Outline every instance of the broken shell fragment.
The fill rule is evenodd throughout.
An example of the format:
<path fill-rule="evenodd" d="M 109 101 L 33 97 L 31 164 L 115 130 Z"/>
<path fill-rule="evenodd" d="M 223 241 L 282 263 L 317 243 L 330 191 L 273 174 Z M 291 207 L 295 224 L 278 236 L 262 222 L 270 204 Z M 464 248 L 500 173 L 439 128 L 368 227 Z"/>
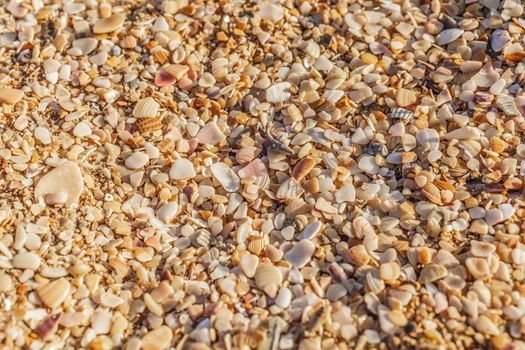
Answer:
<path fill-rule="evenodd" d="M 225 163 L 219 162 L 211 165 L 210 169 L 212 174 L 215 179 L 219 182 L 226 192 L 235 192 L 239 190 L 240 186 L 240 180 L 237 174 L 229 167 Z"/>
<path fill-rule="evenodd" d="M 117 30 L 121 28 L 125 20 L 125 15 L 121 13 L 118 13 L 102 19 L 99 19 L 95 24 L 92 31 L 96 34 L 100 34 L 109 33 Z"/>
<path fill-rule="evenodd" d="M 37 288 L 37 292 L 40 298 L 48 307 L 53 308 L 58 307 L 66 299 L 69 294 L 70 288 L 70 283 L 65 278 L 61 278 Z"/>
<path fill-rule="evenodd" d="M 58 198 L 63 198 L 64 193 L 67 197 L 63 204 L 69 206 L 78 201 L 83 190 L 83 177 L 79 167 L 74 163 L 70 161 L 67 161 L 52 170 L 42 177 L 36 184 L 34 192 L 36 199 L 50 195 L 54 195 Z"/>

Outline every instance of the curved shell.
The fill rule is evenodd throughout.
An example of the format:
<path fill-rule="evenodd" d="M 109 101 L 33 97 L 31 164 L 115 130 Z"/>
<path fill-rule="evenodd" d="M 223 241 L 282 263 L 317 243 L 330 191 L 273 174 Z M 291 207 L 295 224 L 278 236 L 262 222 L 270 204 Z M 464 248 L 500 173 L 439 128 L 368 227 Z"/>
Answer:
<path fill-rule="evenodd" d="M 248 246 L 248 250 L 253 253 L 253 254 L 258 255 L 262 252 L 266 244 L 265 243 L 264 239 L 261 237 L 257 237 L 249 242 Z"/>
<path fill-rule="evenodd" d="M 369 224 L 368 220 L 361 216 L 355 217 L 352 223 L 352 229 L 353 227 L 355 237 L 359 239 L 363 239 L 366 235 L 376 234 L 374 229 L 370 223 Z"/>
<path fill-rule="evenodd" d="M 160 106 L 152 97 L 148 97 L 138 101 L 135 106 L 132 114 L 135 118 L 139 118 L 156 117 L 158 110 Z"/>
<path fill-rule="evenodd" d="M 282 283 L 283 277 L 281 271 L 276 267 L 267 263 L 259 264 L 256 271 L 255 275 L 255 279 L 257 287 L 263 289 L 271 285 L 278 286 Z"/>
<path fill-rule="evenodd" d="M 125 14 L 117 13 L 119 14 L 114 14 L 106 18 L 101 19 L 96 22 L 93 28 L 93 32 L 96 34 L 100 34 L 112 32 L 119 29 L 123 25 L 125 18 Z"/>
<path fill-rule="evenodd" d="M 225 191 L 230 192 L 236 192 L 240 187 L 240 180 L 237 174 L 227 165 L 224 163 L 220 162 L 211 165 L 210 169 L 213 176 L 221 185 Z"/>
<path fill-rule="evenodd" d="M 311 241 L 307 239 L 303 239 L 294 245 L 285 255 L 285 260 L 291 263 L 295 267 L 300 268 L 306 265 L 310 260 L 312 256 L 315 251 L 315 246 Z"/>
<path fill-rule="evenodd" d="M 68 206 L 76 202 L 79 198 L 83 190 L 83 177 L 79 167 L 74 162 L 68 161 L 52 170 L 41 178 L 35 186 L 34 194 L 36 199 L 50 194 L 60 196 L 59 193 L 65 193 L 67 196 L 64 204 Z"/>

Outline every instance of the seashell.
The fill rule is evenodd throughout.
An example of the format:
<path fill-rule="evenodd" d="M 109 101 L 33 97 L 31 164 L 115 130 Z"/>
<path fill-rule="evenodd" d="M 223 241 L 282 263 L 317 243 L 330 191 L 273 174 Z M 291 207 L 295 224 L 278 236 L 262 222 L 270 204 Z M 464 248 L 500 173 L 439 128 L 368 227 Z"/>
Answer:
<path fill-rule="evenodd" d="M 236 159 L 239 164 L 243 164 L 249 162 L 250 162 L 261 152 L 261 148 L 251 147 L 242 147 L 236 154 Z"/>
<path fill-rule="evenodd" d="M 59 279 L 54 281 L 46 284 L 37 288 L 36 290 L 40 298 L 48 307 L 53 308 L 58 307 L 65 300 L 68 295 L 70 291 L 70 282 L 64 278 Z"/>
<path fill-rule="evenodd" d="M 465 260 L 465 265 L 469 273 L 477 280 L 481 280 L 491 275 L 488 263 L 486 259 L 474 257 L 470 257 Z"/>
<path fill-rule="evenodd" d="M 0 103 L 9 104 L 9 105 L 13 105 L 20 101 L 24 96 L 24 92 L 22 90 L 10 88 L 0 88 Z"/>
<path fill-rule="evenodd" d="M 268 172 L 263 162 L 259 159 L 255 159 L 252 161 L 247 165 L 238 171 L 238 174 L 240 178 L 246 178 L 250 176 L 260 177 L 261 176 L 268 176 Z"/>
<path fill-rule="evenodd" d="M 207 123 L 197 134 L 196 138 L 200 143 L 205 144 L 209 144 L 214 145 L 221 142 L 227 138 L 222 132 L 217 125 L 215 121 Z"/>
<path fill-rule="evenodd" d="M 261 237 L 257 237 L 249 242 L 248 247 L 247 247 L 249 251 L 257 256 L 263 251 L 266 244 L 263 238 Z"/>
<path fill-rule="evenodd" d="M 78 49 L 80 53 L 80 55 L 87 55 L 92 52 L 96 48 L 98 44 L 98 40 L 93 38 L 81 38 L 74 41 L 73 42 L 73 47 Z"/>
<path fill-rule="evenodd" d="M 132 115 L 136 118 L 141 118 L 156 117 L 158 110 L 160 106 L 152 97 L 148 97 L 138 101 L 135 106 Z"/>
<path fill-rule="evenodd" d="M 240 179 L 236 173 L 227 165 L 221 162 L 211 164 L 210 169 L 212 174 L 215 180 L 218 181 L 226 192 L 235 192 L 239 190 L 240 186 Z"/>
<path fill-rule="evenodd" d="M 377 273 L 372 272 L 366 273 L 365 284 L 366 291 L 370 292 L 376 295 L 380 293 L 385 288 L 385 284 L 383 280 L 379 278 L 378 279 Z"/>
<path fill-rule="evenodd" d="M 395 120 L 409 121 L 408 120 L 413 117 L 413 112 L 410 111 L 403 108 L 397 107 L 398 108 L 394 108 L 391 113 L 391 118 Z"/>
<path fill-rule="evenodd" d="M 119 46 L 126 49 L 134 49 L 137 45 L 137 40 L 134 36 L 128 35 L 130 36 L 127 36 L 119 42 Z M 159 86 L 161 85 L 156 85 Z"/>
<path fill-rule="evenodd" d="M 170 169 L 169 174 L 170 178 L 177 180 L 188 180 L 195 177 L 196 173 L 192 162 L 185 158 L 182 158 L 174 160 Z"/>
<path fill-rule="evenodd" d="M 450 43 L 454 41 L 460 37 L 464 32 L 464 30 L 459 28 L 452 28 L 450 29 L 446 29 L 440 32 L 437 37 L 436 40 L 438 45 L 445 45 Z"/>
<path fill-rule="evenodd" d="M 511 39 L 510 35 L 507 30 L 499 29 L 493 31 L 490 38 L 490 45 L 493 51 L 495 52 L 499 52 L 501 51 L 512 42 L 512 37 Z"/>
<path fill-rule="evenodd" d="M 368 235 L 372 235 L 376 234 L 375 230 L 374 229 L 367 219 L 361 216 L 357 216 L 352 222 L 353 233 L 356 238 L 358 239 L 362 239 Z"/>
<path fill-rule="evenodd" d="M 93 33 L 97 34 L 101 34 L 108 33 L 115 31 L 121 28 L 124 23 L 125 19 L 125 15 L 121 13 L 117 13 L 105 18 L 100 19 L 95 22 L 93 29 Z"/>
<path fill-rule="evenodd" d="M 258 16 L 262 18 L 270 20 L 275 22 L 278 21 L 284 17 L 284 12 L 282 8 L 275 4 L 271 3 L 261 3 L 259 7 L 259 11 L 257 13 Z"/>
<path fill-rule="evenodd" d="M 60 320 L 62 316 L 62 313 L 60 312 L 45 319 L 34 329 L 34 333 L 40 337 L 40 338 L 45 339 L 55 333 L 58 328 L 58 325 Z"/>
<path fill-rule="evenodd" d="M 487 258 L 491 255 L 496 252 L 496 247 L 492 244 L 487 242 L 475 241 L 471 241 L 471 243 L 470 254 L 471 254 L 475 257 Z"/>
<path fill-rule="evenodd" d="M 279 103 L 287 101 L 291 96 L 291 93 L 286 91 L 287 90 L 291 87 L 291 84 L 287 82 L 282 82 L 273 85 L 269 87 L 266 91 L 266 101 L 270 102 L 271 103 Z"/>
<path fill-rule="evenodd" d="M 61 64 L 58 60 L 49 59 L 43 62 L 43 64 L 45 77 L 47 81 L 53 84 L 57 83 L 59 76 L 59 70 L 61 66 Z"/>
<path fill-rule="evenodd" d="M 492 322 L 490 318 L 484 315 L 482 315 L 474 321 L 474 326 L 476 330 L 482 334 L 485 334 L 489 336 L 497 336 L 501 333 L 497 325 L 493 322 Z"/>
<path fill-rule="evenodd" d="M 290 177 L 281 184 L 276 194 L 277 198 L 282 199 L 287 199 L 298 198 L 305 191 L 295 179 L 296 178 Z"/>
<path fill-rule="evenodd" d="M 370 256 L 366 248 L 363 244 L 359 244 L 348 249 L 347 254 L 346 254 L 350 263 L 358 267 L 368 264 L 370 260 Z"/>
<path fill-rule="evenodd" d="M 518 109 L 515 103 L 515 99 L 511 96 L 504 94 L 499 94 L 496 99 L 496 105 L 508 116 L 521 116 L 521 114 Z"/>
<path fill-rule="evenodd" d="M 480 143 L 476 140 L 470 139 L 472 140 L 463 140 L 458 143 L 458 147 L 464 150 L 465 154 L 470 158 L 476 157 L 481 151 L 482 147 Z"/>
<path fill-rule="evenodd" d="M 387 263 L 381 264 L 380 269 L 380 277 L 385 281 L 394 281 L 398 279 L 400 275 L 400 267 L 398 263 L 396 262 L 389 262 Z"/>
<path fill-rule="evenodd" d="M 281 260 L 284 254 L 283 253 L 281 250 L 272 245 L 266 245 L 264 250 L 265 256 L 273 262 L 276 262 Z"/>
<path fill-rule="evenodd" d="M 197 232 L 193 240 L 193 243 L 198 247 L 203 247 L 208 248 L 210 247 L 211 239 L 211 233 L 203 229 L 198 231 Z"/>
<path fill-rule="evenodd" d="M 178 203 L 176 201 L 172 201 L 165 204 L 157 210 L 156 214 L 157 218 L 165 223 L 169 223 L 175 218 L 178 213 L 179 209 Z"/>
<path fill-rule="evenodd" d="M 347 295 L 348 292 L 346 288 L 343 284 L 337 283 L 329 286 L 328 287 L 326 293 L 326 298 L 330 301 L 335 301 L 340 299 Z"/>
<path fill-rule="evenodd" d="M 514 52 L 507 54 L 504 55 L 504 59 L 507 61 L 514 62 L 516 63 L 522 61 L 525 57 L 525 51 L 517 51 L 515 52 Z"/>
<path fill-rule="evenodd" d="M 276 296 L 278 289 L 282 283 L 283 277 L 281 271 L 276 267 L 270 264 L 266 263 L 261 263 L 257 268 L 255 275 L 255 280 L 257 287 L 263 290 L 272 298 Z"/>
<path fill-rule="evenodd" d="M 404 107 L 409 106 L 413 104 L 417 101 L 417 94 L 415 91 L 406 89 L 404 88 L 400 88 L 396 93 L 396 97 L 395 97 L 397 105 L 401 107 Z"/>
<path fill-rule="evenodd" d="M 137 127 L 140 133 L 144 133 L 148 132 L 162 129 L 163 124 L 162 123 L 160 118 L 154 117 L 147 117 L 140 119 L 137 123 Z"/>
<path fill-rule="evenodd" d="M 432 183 L 428 183 L 422 188 L 422 192 L 425 197 L 433 203 L 437 204 L 438 205 L 443 205 L 443 204 L 440 191 L 438 187 Z"/>
<path fill-rule="evenodd" d="M 304 158 L 298 162 L 295 166 L 292 173 L 292 176 L 299 182 L 313 169 L 316 163 L 312 158 Z"/>
<path fill-rule="evenodd" d="M 83 176 L 78 166 L 74 163 L 70 161 L 66 161 L 61 165 L 50 171 L 39 180 L 35 187 L 34 194 L 36 199 L 43 197 L 49 194 L 65 193 L 68 197 L 64 203 L 67 207 L 78 201 L 83 190 Z"/>
<path fill-rule="evenodd" d="M 315 246 L 310 240 L 306 239 L 302 239 L 302 240 L 295 244 L 284 256 L 285 260 L 291 263 L 295 267 L 300 268 L 306 265 L 310 260 L 315 250 Z"/>
<path fill-rule="evenodd" d="M 458 265 L 459 263 L 458 259 L 450 252 L 446 250 L 442 249 L 440 249 L 432 258 L 432 263 L 435 264 L 444 266 L 448 268 L 451 267 Z"/>
<path fill-rule="evenodd" d="M 169 348 L 172 342 L 173 336 L 173 331 L 167 326 L 163 325 L 158 328 L 151 331 L 146 334 L 142 339 L 141 344 L 136 347 L 140 347 L 143 349 L 154 349 L 165 350 Z"/>
<path fill-rule="evenodd" d="M 131 267 L 126 263 L 120 259 L 118 258 L 110 258 L 108 262 L 109 267 L 115 272 L 117 276 L 121 278 L 121 279 L 125 277 L 129 274 Z"/>
<path fill-rule="evenodd" d="M 212 75 L 218 80 L 223 79 L 228 73 L 228 61 L 225 57 L 221 57 L 216 59 L 212 62 Z"/>
<path fill-rule="evenodd" d="M 256 255 L 250 254 L 248 254 L 241 257 L 239 262 L 239 266 L 241 270 L 247 277 L 252 278 L 254 277 L 259 263 L 259 259 Z"/>
<path fill-rule="evenodd" d="M 479 72 L 472 76 L 471 81 L 475 83 L 479 87 L 483 87 L 488 88 L 492 86 L 500 77 L 500 76 L 494 69 L 490 62 L 483 66 Z"/>
<path fill-rule="evenodd" d="M 151 50 L 151 57 L 157 62 L 161 65 L 162 65 L 168 61 L 169 57 L 169 51 L 159 46 Z"/>
<path fill-rule="evenodd" d="M 356 193 L 354 185 L 352 183 L 348 183 L 338 190 L 336 191 L 335 196 L 337 203 L 348 202 L 354 202 L 356 197 Z"/>
<path fill-rule="evenodd" d="M 421 270 L 418 281 L 419 283 L 424 284 L 430 283 L 441 279 L 447 276 L 448 272 L 447 268 L 445 266 L 434 264 L 427 265 Z"/>

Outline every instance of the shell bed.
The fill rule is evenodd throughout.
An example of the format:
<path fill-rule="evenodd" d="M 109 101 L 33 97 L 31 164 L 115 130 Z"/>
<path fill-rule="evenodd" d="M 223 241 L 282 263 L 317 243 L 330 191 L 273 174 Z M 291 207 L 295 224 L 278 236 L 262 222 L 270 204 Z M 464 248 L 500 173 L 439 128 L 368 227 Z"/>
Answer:
<path fill-rule="evenodd" d="M 525 349 L 525 5 L 519 0 L 282 0 L 268 1 L 212 0 L 0 0 L 0 349 L 59 350 L 209 350 L 485 349 L 506 350 Z"/>

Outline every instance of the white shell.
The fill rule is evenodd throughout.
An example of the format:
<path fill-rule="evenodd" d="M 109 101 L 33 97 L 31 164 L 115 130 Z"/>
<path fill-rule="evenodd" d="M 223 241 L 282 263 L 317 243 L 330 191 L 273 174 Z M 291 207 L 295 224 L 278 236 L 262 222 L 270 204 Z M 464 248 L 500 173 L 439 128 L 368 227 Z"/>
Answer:
<path fill-rule="evenodd" d="M 36 185 L 34 193 L 36 199 L 43 197 L 48 194 L 57 194 L 62 192 L 68 195 L 65 203 L 68 206 L 76 202 L 77 202 L 83 190 L 83 177 L 79 167 L 74 163 L 69 160 L 51 171 L 41 178 Z"/>
<path fill-rule="evenodd" d="M 213 176 L 221 185 L 225 191 L 230 192 L 236 192 L 240 187 L 240 179 L 236 173 L 229 167 L 224 163 L 220 162 L 211 165 L 210 169 Z"/>

